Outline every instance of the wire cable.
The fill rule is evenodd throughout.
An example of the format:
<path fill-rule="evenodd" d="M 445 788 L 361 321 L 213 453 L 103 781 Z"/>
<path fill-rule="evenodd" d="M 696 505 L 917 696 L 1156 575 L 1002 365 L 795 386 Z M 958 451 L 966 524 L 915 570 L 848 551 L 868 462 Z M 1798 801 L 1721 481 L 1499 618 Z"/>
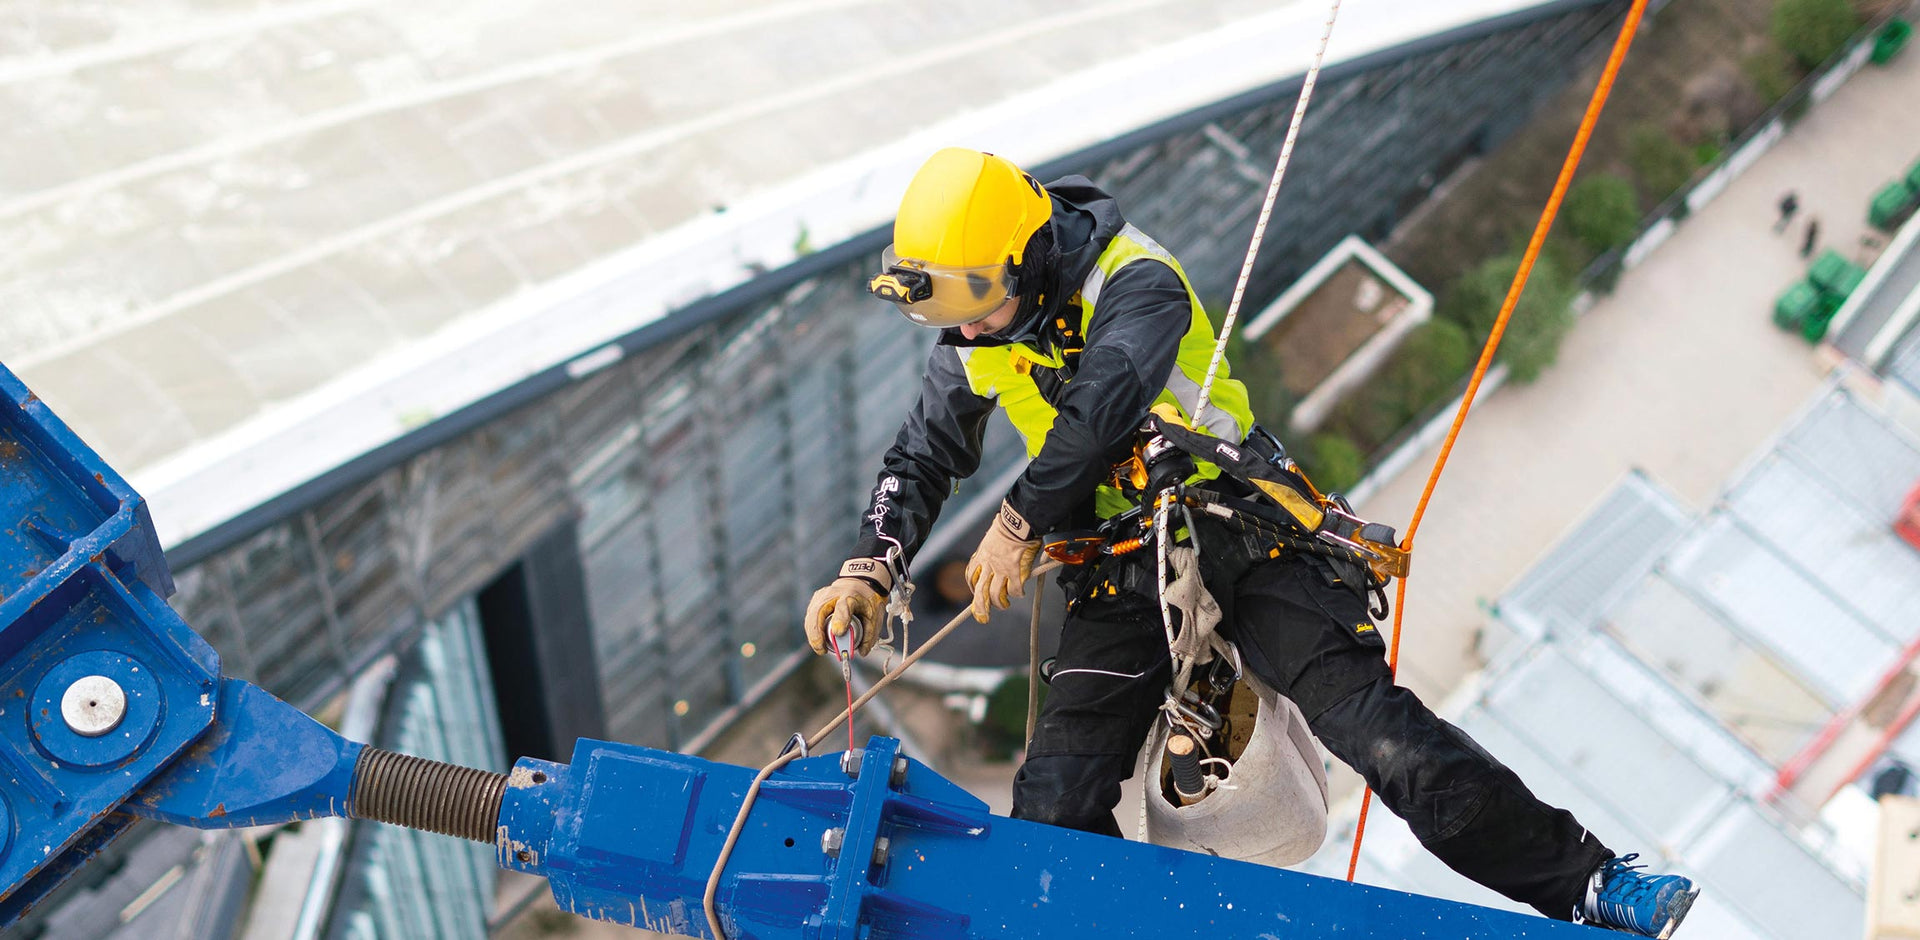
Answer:
<path fill-rule="evenodd" d="M 1414 539 L 1443 470 L 1543 245 L 1596 125 L 1647 6 L 1647 0 L 1634 0 L 1592 95 L 1552 191 L 1538 221 L 1449 429 L 1422 491 L 1400 548 L 1411 553 Z M 1389 667 L 1396 676 L 1405 607 L 1406 576 L 1402 576 L 1396 588 L 1393 636 L 1389 654 Z M 1354 880 L 1372 796 L 1371 787 L 1364 793 L 1346 880 Z"/>

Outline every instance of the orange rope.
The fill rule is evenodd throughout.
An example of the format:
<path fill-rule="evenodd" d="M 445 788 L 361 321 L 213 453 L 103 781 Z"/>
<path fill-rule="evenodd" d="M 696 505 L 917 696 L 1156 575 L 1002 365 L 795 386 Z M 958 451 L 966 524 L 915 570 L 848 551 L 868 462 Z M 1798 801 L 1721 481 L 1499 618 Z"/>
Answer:
<path fill-rule="evenodd" d="M 1634 0 L 1580 125 L 1543 212 L 1539 218 L 1514 279 L 1473 372 L 1466 391 L 1418 501 L 1401 548 L 1410 552 L 1417 532 L 1442 471 L 1454 445 L 1563 200 L 1645 11 L 1647 0 Z M 1405 603 L 1406 579 L 1403 575 L 1396 589 L 1393 638 L 1389 655 L 1390 668 L 1396 676 Z M 1347 875 L 1349 883 L 1354 879 L 1372 796 L 1370 788 L 1364 794 Z"/>

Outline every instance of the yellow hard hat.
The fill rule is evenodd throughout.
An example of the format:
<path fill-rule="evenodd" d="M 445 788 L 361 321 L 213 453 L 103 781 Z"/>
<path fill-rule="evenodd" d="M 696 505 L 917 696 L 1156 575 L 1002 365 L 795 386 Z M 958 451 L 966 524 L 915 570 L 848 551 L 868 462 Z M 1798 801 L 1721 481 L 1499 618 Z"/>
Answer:
<path fill-rule="evenodd" d="M 958 326 L 985 318 L 1018 293 L 1012 270 L 1022 262 L 1027 242 L 1051 216 L 1051 204 L 1042 185 L 1010 161 L 992 154 L 961 148 L 946 148 L 935 153 L 918 171 L 906 190 L 894 226 L 894 241 L 882 254 L 883 272 L 869 280 L 870 292 L 895 304 L 911 321 L 933 327 Z"/>

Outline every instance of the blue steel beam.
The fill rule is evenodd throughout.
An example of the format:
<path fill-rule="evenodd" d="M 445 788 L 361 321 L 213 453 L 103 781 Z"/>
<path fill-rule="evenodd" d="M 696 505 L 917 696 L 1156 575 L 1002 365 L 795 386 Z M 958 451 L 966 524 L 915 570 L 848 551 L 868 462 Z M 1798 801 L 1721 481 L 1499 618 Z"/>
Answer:
<path fill-rule="evenodd" d="M 1338 937 L 1478 939 L 1608 937 L 1592 928 L 1001 817 L 959 787 L 898 753 L 898 741 L 876 736 L 863 750 L 795 761 L 764 783 L 716 894 L 726 933 L 735 940 L 835 940 L 1111 937 L 1289 939 Z M 712 937 L 702 909 L 704 886 L 755 772 L 748 769 L 634 746 L 582 740 L 568 765 L 523 758 L 514 768 L 500 812 L 496 847 L 502 867 L 547 877 L 558 905 L 581 916 L 676 934 Z"/>

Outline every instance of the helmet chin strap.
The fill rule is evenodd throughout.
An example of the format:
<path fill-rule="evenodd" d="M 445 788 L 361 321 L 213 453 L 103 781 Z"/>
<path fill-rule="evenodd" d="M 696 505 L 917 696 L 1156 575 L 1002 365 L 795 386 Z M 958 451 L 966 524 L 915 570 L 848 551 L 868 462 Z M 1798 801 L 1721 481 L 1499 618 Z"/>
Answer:
<path fill-rule="evenodd" d="M 1045 297 L 1051 292 L 1049 283 L 1056 274 L 1061 253 L 1053 237 L 1053 225 L 1049 222 L 1036 231 L 1027 244 L 1022 263 L 1014 269 L 1015 289 L 1019 303 L 1012 323 L 1004 333 L 1011 336 L 1023 335 L 1041 313 Z"/>

